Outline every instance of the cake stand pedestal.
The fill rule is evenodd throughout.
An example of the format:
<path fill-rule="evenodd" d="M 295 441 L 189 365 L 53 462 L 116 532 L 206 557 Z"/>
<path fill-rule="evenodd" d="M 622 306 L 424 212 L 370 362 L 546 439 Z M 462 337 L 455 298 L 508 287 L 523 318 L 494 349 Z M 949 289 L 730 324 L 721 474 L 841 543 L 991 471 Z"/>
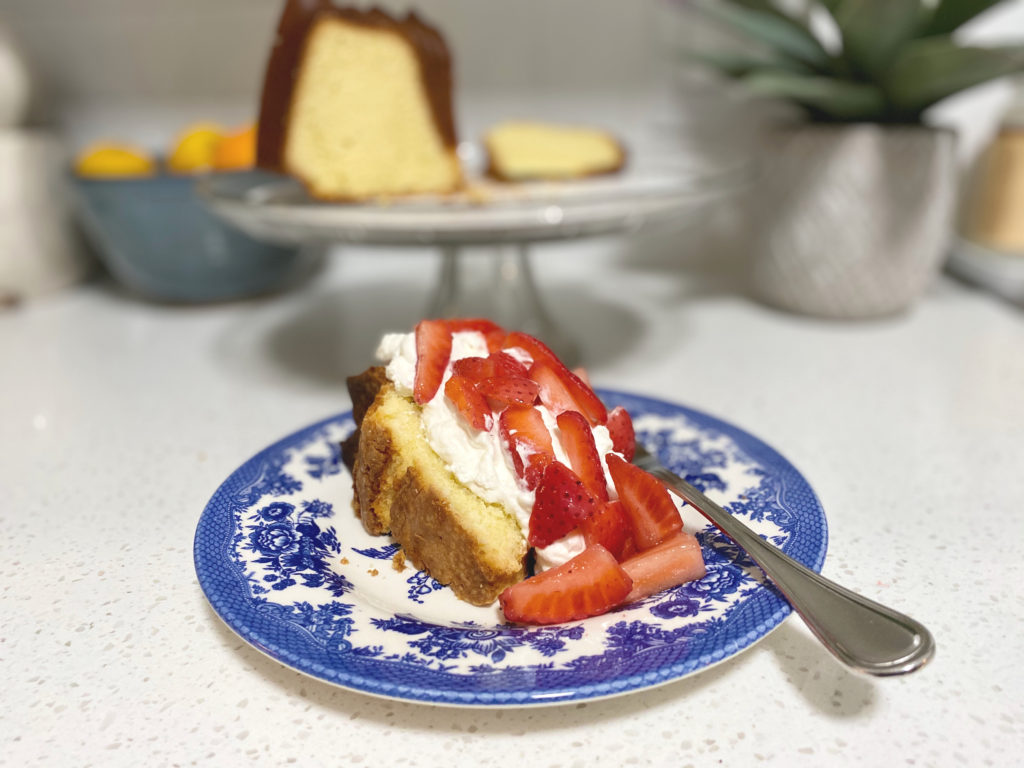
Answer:
<path fill-rule="evenodd" d="M 533 243 L 630 233 L 650 224 L 680 222 L 733 191 L 742 180 L 741 171 L 707 173 L 659 161 L 658 172 L 636 170 L 616 176 L 569 182 L 519 184 L 473 183 L 467 192 L 447 197 L 425 196 L 378 203 L 343 205 L 313 201 L 296 181 L 260 172 L 212 175 L 198 182 L 197 192 L 214 214 L 257 239 L 292 245 L 329 245 L 434 246 L 441 251 L 440 272 L 431 297 L 425 297 L 425 317 L 481 316 L 541 338 L 571 365 L 579 359 L 574 342 L 556 326 L 545 307 L 531 268 L 529 249 Z"/>

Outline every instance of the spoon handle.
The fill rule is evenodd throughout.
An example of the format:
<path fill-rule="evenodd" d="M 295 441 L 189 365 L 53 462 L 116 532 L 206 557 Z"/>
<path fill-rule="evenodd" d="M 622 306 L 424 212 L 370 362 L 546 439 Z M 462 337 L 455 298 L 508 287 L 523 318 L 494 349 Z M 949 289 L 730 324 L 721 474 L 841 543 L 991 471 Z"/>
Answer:
<path fill-rule="evenodd" d="M 934 655 L 935 643 L 931 633 L 917 621 L 903 614 L 857 594 L 825 578 L 792 559 L 757 535 L 743 523 L 691 485 L 661 466 L 654 467 L 641 457 L 639 445 L 636 463 L 659 478 L 675 493 L 693 506 L 747 553 L 775 585 L 827 649 L 851 668 L 873 675 L 897 675 L 912 672 L 924 665 Z"/>

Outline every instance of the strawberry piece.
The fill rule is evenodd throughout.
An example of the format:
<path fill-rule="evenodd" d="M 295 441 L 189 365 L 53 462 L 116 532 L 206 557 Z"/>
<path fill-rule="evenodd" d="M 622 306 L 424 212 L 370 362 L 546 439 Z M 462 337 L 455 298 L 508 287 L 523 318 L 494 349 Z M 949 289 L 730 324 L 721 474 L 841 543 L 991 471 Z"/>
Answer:
<path fill-rule="evenodd" d="M 501 349 L 503 342 L 507 335 L 506 331 L 493 321 L 485 318 L 461 318 L 447 320 L 451 333 L 471 331 L 475 331 L 483 334 L 487 342 L 489 352 L 494 352 Z"/>
<path fill-rule="evenodd" d="M 600 545 L 596 545 L 557 567 L 520 582 L 501 593 L 499 600 L 506 619 L 511 622 L 527 624 L 549 624 L 565 622 L 602 614 L 621 603 L 632 587 L 631 579 L 611 554 Z"/>
<path fill-rule="evenodd" d="M 477 356 L 458 359 L 452 365 L 452 372 L 453 376 L 460 376 L 474 382 L 477 382 L 490 377 L 494 375 L 494 363 L 487 358 Z"/>
<path fill-rule="evenodd" d="M 672 587 L 705 577 L 706 569 L 699 543 L 693 535 L 680 531 L 657 545 L 622 562 L 622 567 L 630 576 L 633 582 L 633 587 L 624 602 L 632 602 Z"/>
<path fill-rule="evenodd" d="M 536 495 L 529 522 L 528 545 L 543 548 L 562 538 L 595 512 L 598 502 L 578 475 L 559 461 L 551 461 L 545 469 L 536 491 Z"/>
<path fill-rule="evenodd" d="M 617 406 L 608 413 L 607 426 L 612 441 L 613 449 L 624 457 L 627 462 L 631 462 L 635 454 L 635 434 L 633 424 L 629 413 L 621 406 Z"/>
<path fill-rule="evenodd" d="M 414 401 L 422 405 L 433 399 L 442 381 L 450 357 L 452 345 L 452 335 L 446 322 L 442 320 L 421 320 L 415 328 L 415 341 L 417 357 L 414 378 Z"/>
<path fill-rule="evenodd" d="M 462 376 L 452 375 L 445 384 L 445 393 L 465 419 L 477 430 L 486 431 L 490 430 L 493 420 L 491 410 L 485 397 L 477 391 L 475 384 L 469 379 Z"/>
<path fill-rule="evenodd" d="M 607 420 L 607 410 L 599 398 L 585 383 L 558 361 L 553 362 L 541 361 L 533 364 L 529 371 L 529 376 L 539 384 L 541 401 L 557 414 L 569 410 L 580 411 L 591 424 L 604 424 Z"/>
<path fill-rule="evenodd" d="M 502 352 L 491 353 L 488 357 L 469 357 L 460 359 L 454 362 L 452 367 L 453 375 L 460 375 L 477 382 L 493 377 L 520 378 L 527 378 L 528 373 L 526 367 L 506 353 Z"/>
<path fill-rule="evenodd" d="M 598 506 L 593 515 L 582 521 L 579 526 L 587 546 L 599 544 L 607 549 L 617 560 L 622 561 L 627 545 L 632 543 L 628 518 L 621 502 L 617 500 L 607 502 Z"/>
<path fill-rule="evenodd" d="M 501 412 L 499 419 L 500 433 L 512 457 L 514 469 L 519 477 L 524 479 L 528 488 L 532 490 L 536 488 L 546 467 L 554 458 L 551 437 L 538 410 L 532 407 L 522 407 L 512 406 Z"/>
<path fill-rule="evenodd" d="M 556 354 L 541 341 L 526 333 L 516 331 L 508 334 L 502 344 L 502 349 L 518 348 L 527 352 L 534 363 L 542 361 L 557 365 L 561 364 Z"/>
<path fill-rule="evenodd" d="M 636 546 L 641 550 L 649 549 L 683 528 L 679 511 L 672 501 L 667 488 L 651 474 L 625 461 L 614 453 L 608 453 L 605 458 L 613 481 L 630 523 Z"/>
<path fill-rule="evenodd" d="M 581 366 L 572 369 L 572 373 L 576 375 L 580 380 L 588 386 L 590 386 L 589 374 L 585 368 Z"/>
<path fill-rule="evenodd" d="M 519 377 L 524 378 L 528 377 L 528 371 L 527 367 L 506 352 L 499 351 L 491 354 L 488 359 L 494 364 L 494 376 L 511 377 Z"/>
<path fill-rule="evenodd" d="M 583 481 L 593 495 L 603 502 L 608 500 L 607 483 L 590 425 L 578 411 L 565 411 L 557 416 L 560 442 L 568 457 L 571 468 Z"/>
<path fill-rule="evenodd" d="M 538 385 L 530 379 L 521 377 L 504 377 L 496 376 L 479 381 L 476 386 L 478 392 L 485 397 L 490 407 L 497 412 L 511 405 L 522 406 L 531 406 L 535 404 L 539 391 Z"/>

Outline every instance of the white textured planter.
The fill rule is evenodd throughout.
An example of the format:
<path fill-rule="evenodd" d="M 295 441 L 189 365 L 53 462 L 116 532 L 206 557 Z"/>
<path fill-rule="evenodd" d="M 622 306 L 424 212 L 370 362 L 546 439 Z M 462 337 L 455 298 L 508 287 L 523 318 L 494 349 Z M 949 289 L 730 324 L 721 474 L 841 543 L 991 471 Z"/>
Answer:
<path fill-rule="evenodd" d="M 897 313 L 909 307 L 925 290 L 943 262 L 952 227 L 956 180 L 955 137 L 951 132 L 917 127 L 886 127 L 869 123 L 849 126 L 803 126 L 772 131 L 764 140 L 759 178 L 752 197 L 751 289 L 755 296 L 766 303 L 803 314 L 837 318 L 866 318 Z"/>

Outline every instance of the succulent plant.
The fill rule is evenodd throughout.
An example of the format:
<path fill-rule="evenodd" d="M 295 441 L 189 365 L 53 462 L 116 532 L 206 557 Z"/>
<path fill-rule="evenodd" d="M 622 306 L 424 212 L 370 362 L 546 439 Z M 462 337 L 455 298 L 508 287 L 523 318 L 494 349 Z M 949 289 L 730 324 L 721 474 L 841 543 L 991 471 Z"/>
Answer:
<path fill-rule="evenodd" d="M 742 48 L 697 52 L 693 55 L 708 66 L 741 83 L 750 94 L 787 100 L 803 108 L 811 120 L 822 122 L 920 123 L 924 111 L 942 99 L 983 82 L 1024 70 L 1024 45 L 985 48 L 962 45 L 953 40 L 953 33 L 971 19 L 1001 1 L 997 0 L 806 0 L 799 13 L 789 12 L 770 0 L 694 0 L 697 10 L 744 42 Z M 832 27 L 832 35 L 819 35 L 822 28 Z"/>

